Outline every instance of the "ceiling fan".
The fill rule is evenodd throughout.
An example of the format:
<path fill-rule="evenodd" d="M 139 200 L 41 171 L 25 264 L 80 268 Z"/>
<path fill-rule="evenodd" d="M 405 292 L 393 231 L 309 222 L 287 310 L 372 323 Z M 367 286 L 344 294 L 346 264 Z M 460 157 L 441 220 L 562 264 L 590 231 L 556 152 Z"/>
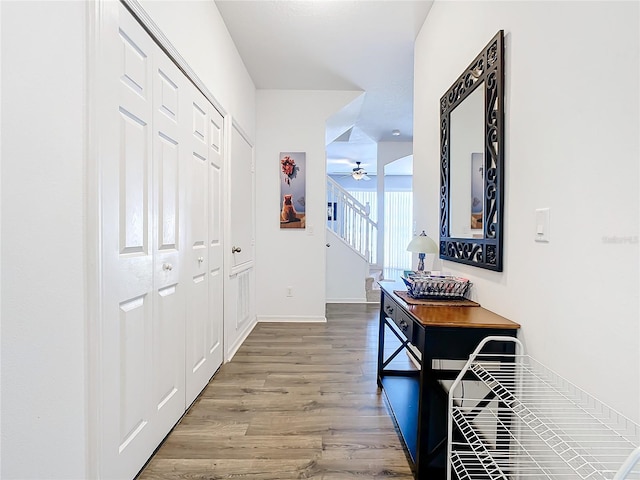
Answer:
<path fill-rule="evenodd" d="M 370 179 L 365 169 L 361 167 L 361 163 L 362 162 L 358 161 L 356 163 L 356 167 L 353 168 L 351 173 L 350 174 L 354 180 L 358 181 L 361 180 L 369 181 Z"/>

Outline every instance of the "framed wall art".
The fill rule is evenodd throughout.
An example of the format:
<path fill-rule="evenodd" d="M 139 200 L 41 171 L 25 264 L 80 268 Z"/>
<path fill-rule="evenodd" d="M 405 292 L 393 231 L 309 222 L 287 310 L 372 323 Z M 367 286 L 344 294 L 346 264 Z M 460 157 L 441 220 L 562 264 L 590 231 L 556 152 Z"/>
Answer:
<path fill-rule="evenodd" d="M 306 184 L 305 180 L 306 174 L 306 152 L 281 152 L 279 157 L 280 169 L 280 209 L 279 213 L 280 221 L 280 228 L 289 228 L 304 229 L 306 225 Z"/>
<path fill-rule="evenodd" d="M 327 205 L 327 220 L 330 221 L 336 221 L 337 219 L 337 202 L 328 202 Z"/>

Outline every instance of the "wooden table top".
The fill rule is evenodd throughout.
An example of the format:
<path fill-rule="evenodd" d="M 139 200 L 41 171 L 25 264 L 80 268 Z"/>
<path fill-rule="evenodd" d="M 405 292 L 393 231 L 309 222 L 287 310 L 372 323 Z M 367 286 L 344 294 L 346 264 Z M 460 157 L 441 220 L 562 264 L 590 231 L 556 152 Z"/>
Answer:
<path fill-rule="evenodd" d="M 394 290 L 406 291 L 406 287 L 402 282 L 394 281 L 384 281 L 380 283 L 381 289 L 415 318 L 419 322 L 426 327 L 452 327 L 477 328 L 520 329 L 519 324 L 479 306 L 443 306 L 411 305 L 406 303 L 402 298 L 395 294 Z"/>

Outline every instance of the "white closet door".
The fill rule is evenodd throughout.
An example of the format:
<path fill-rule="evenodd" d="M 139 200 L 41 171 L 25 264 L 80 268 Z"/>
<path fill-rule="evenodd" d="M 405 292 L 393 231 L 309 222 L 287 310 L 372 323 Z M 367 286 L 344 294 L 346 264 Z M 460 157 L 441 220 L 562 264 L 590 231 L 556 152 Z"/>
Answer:
<path fill-rule="evenodd" d="M 153 153 L 154 217 L 153 228 L 154 270 L 153 335 L 152 341 L 153 357 L 153 406 L 157 416 L 156 426 L 159 442 L 179 419 L 185 410 L 185 289 L 182 272 L 184 261 L 184 232 L 185 168 L 189 153 L 187 144 L 190 119 L 180 105 L 182 98 L 189 97 L 189 90 L 192 86 L 185 76 L 155 44 L 153 76 L 154 93 L 153 128 Z"/>
<path fill-rule="evenodd" d="M 209 132 L 209 257 L 209 326 L 208 347 L 211 364 L 212 374 L 219 368 L 223 361 L 223 231 L 222 227 L 223 221 L 223 117 L 210 105 Z"/>
<path fill-rule="evenodd" d="M 99 476 L 108 479 L 132 479 L 222 363 L 222 250 L 223 117 L 155 43 L 122 4 L 108 3 L 100 37 L 96 114 L 99 119 L 98 136 L 101 225 L 101 305 L 99 407 Z"/>
<path fill-rule="evenodd" d="M 191 112 L 192 126 L 190 138 L 191 154 L 188 164 L 189 169 L 187 251 L 187 318 L 186 394 L 187 406 L 193 401 L 208 382 L 219 366 L 213 360 L 212 355 L 215 351 L 213 332 L 213 309 L 209 305 L 217 299 L 209 298 L 212 282 L 222 288 L 218 258 L 211 258 L 211 254 L 217 255 L 217 246 L 212 245 L 209 235 L 210 229 L 215 230 L 211 224 L 217 217 L 208 211 L 214 194 L 209 187 L 209 180 L 212 160 L 220 167 L 218 160 L 209 158 L 213 150 L 212 144 L 218 140 L 212 140 L 212 134 L 219 135 L 212 127 L 212 114 L 213 108 L 206 98 L 194 88 L 189 107 Z M 218 237 L 214 242 L 220 242 Z"/>
<path fill-rule="evenodd" d="M 154 300 L 152 226 L 152 140 L 153 92 L 152 53 L 155 46 L 143 29 L 120 7 L 119 31 L 114 32 L 114 62 L 119 68 L 104 82 L 111 82 L 116 93 L 108 110 L 109 119 L 106 125 L 119 124 L 103 143 L 101 152 L 103 296 L 102 361 L 101 433 L 102 437 L 101 474 L 108 478 L 132 478 L 153 451 L 156 444 L 153 426 L 155 412 L 153 394 L 153 334 L 152 313 Z"/>

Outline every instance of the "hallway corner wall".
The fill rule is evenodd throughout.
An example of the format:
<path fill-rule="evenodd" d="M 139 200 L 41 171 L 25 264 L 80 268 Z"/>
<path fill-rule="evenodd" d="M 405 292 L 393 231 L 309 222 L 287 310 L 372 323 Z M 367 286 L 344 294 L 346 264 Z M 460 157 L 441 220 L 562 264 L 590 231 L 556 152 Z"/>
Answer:
<path fill-rule="evenodd" d="M 2 397 L 1 436 L 2 478 L 51 479 L 86 478 L 88 473 L 87 432 L 87 398 L 85 344 L 86 321 L 85 220 L 85 127 L 86 33 L 87 3 L 74 1 L 58 2 L 35 1 L 31 2 L 2 2 L 2 150 L 1 154 L 2 184 L 2 246 L 0 261 L 3 279 L 1 314 L 2 323 L 1 368 Z"/>
<path fill-rule="evenodd" d="M 361 91 L 313 91 L 257 90 L 256 176 L 258 180 L 256 188 L 256 286 L 256 307 L 259 320 L 281 321 L 325 321 L 326 179 L 325 122 L 334 113 L 360 95 Z M 279 218 L 282 205 L 278 188 L 280 171 L 279 152 L 306 152 L 306 229 L 280 229 Z M 287 296 L 287 287 L 292 287 L 292 297 Z"/>

